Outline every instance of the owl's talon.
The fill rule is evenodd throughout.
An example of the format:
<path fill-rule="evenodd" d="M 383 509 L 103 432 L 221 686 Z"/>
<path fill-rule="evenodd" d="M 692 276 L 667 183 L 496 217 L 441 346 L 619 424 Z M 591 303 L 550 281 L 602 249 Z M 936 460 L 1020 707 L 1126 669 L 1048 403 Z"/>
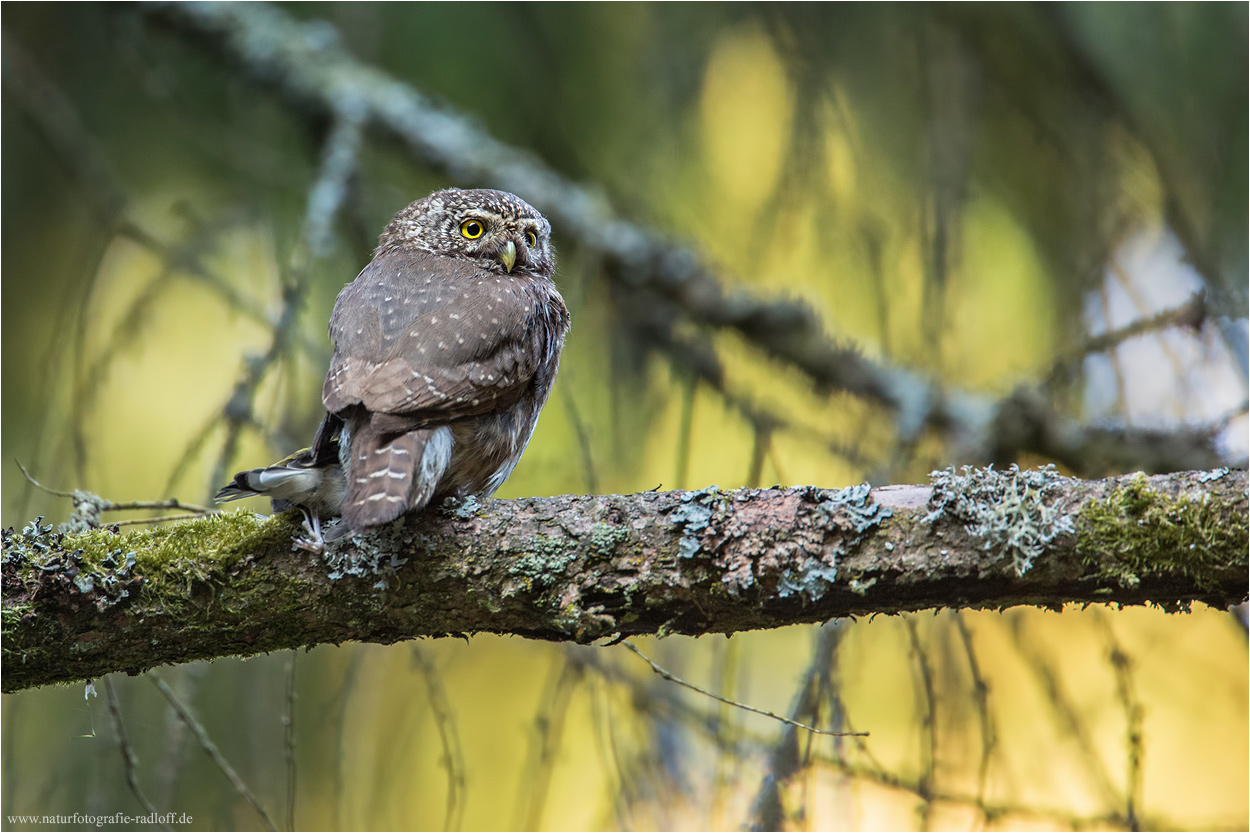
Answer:
<path fill-rule="evenodd" d="M 301 536 L 293 540 L 293 545 L 295 549 L 302 550 L 317 555 L 323 554 L 324 550 L 324 544 L 318 540 Z"/>
<path fill-rule="evenodd" d="M 293 543 L 296 548 L 320 555 L 324 550 L 324 539 L 321 528 L 319 516 L 300 507 L 303 518 L 302 526 L 308 534 L 295 539 Z"/>

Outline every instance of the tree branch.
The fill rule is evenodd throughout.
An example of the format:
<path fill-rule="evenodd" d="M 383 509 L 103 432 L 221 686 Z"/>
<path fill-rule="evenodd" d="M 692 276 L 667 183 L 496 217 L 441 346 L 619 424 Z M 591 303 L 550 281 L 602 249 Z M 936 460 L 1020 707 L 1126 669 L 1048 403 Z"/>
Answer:
<path fill-rule="evenodd" d="M 117 670 L 137 673 L 159 665 L 354 640 L 387 643 L 414 637 L 490 632 L 583 643 L 640 634 L 730 633 L 850 616 L 943 607 L 1052 606 L 1070 602 L 1158 603 L 1175 609 L 1195 600 L 1221 605 L 1239 602 L 1247 595 L 1247 474 L 1241 470 L 1083 481 L 1060 477 L 1050 470 L 1019 472 L 935 472 L 931 486 L 717 490 L 612 496 L 572 496 L 467 503 L 413 516 L 372 534 L 331 545 L 321 557 L 291 547 L 298 526 L 290 514 L 262 522 L 245 513 L 205 518 L 122 536 L 115 527 L 72 535 L 36 523 L 3 535 L 3 691 L 96 678 Z"/>
<path fill-rule="evenodd" d="M 298 22 L 281 9 L 264 3 L 155 3 L 143 4 L 142 11 L 217 52 L 252 81 L 273 91 L 296 111 L 320 119 L 332 118 L 346 100 L 361 108 L 367 124 L 401 141 L 416 159 L 445 173 L 458 183 L 494 187 L 516 192 L 548 216 L 560 233 L 603 259 L 607 279 L 623 293 L 653 295 L 663 316 L 670 308 L 697 326 L 733 330 L 766 356 L 802 371 L 820 391 L 845 391 L 891 411 L 900 441 L 907 445 L 932 429 L 956 440 L 956 459 L 1007 464 L 1023 452 L 1038 453 L 1086 476 L 1137 469 L 1164 471 L 1212 467 L 1226 462 L 1212 444 L 1216 430 L 1182 427 L 1169 431 L 1086 425 L 1060 413 L 1037 390 L 1025 388 L 1002 400 L 945 386 L 919 372 L 867 357 L 852 346 L 829 337 L 814 309 L 798 299 L 762 299 L 747 292 L 726 290 L 724 278 L 693 251 L 617 214 L 599 190 L 567 179 L 531 154 L 497 140 L 468 117 L 356 58 L 341 46 L 337 30 L 324 21 Z"/>

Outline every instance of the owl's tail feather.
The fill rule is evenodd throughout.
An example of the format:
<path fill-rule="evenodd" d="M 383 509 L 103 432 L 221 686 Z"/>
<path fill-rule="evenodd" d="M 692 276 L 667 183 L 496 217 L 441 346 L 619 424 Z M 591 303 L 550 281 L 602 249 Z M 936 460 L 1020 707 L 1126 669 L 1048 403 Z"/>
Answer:
<path fill-rule="evenodd" d="M 450 462 L 453 436 L 448 428 L 418 429 L 399 434 L 382 434 L 366 422 L 351 434 L 350 480 L 343 515 L 345 523 L 355 531 L 383 525 L 410 511 L 424 507 L 430 500 Z"/>

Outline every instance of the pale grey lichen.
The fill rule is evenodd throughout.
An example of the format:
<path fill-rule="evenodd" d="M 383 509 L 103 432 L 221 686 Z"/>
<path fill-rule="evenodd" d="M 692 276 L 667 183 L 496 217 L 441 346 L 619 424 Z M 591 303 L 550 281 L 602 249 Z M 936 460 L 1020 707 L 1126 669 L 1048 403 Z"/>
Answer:
<path fill-rule="evenodd" d="M 756 584 L 766 584 L 769 576 L 776 576 L 776 595 L 780 598 L 799 596 L 806 601 L 818 601 L 832 588 L 838 577 L 838 559 L 856 547 L 869 533 L 892 515 L 892 510 L 873 501 L 869 483 L 831 491 L 812 487 L 802 487 L 793 491 L 800 501 L 798 511 L 808 518 L 793 528 L 781 527 L 757 531 L 759 546 L 740 548 L 714 557 L 713 563 L 725 571 L 722 580 L 730 594 L 737 595 Z M 746 528 L 738 529 L 728 520 L 727 533 L 732 537 L 749 532 Z"/>
<path fill-rule="evenodd" d="M 997 550 L 1001 558 L 1010 557 L 1017 575 L 1023 575 L 1036 559 L 1057 536 L 1074 531 L 1069 513 L 1049 500 L 1058 492 L 1066 479 L 1058 475 L 1053 464 L 1037 470 L 1021 470 L 1014 464 L 1007 472 L 996 472 L 992 466 L 984 469 L 964 466 L 958 475 L 953 467 L 930 473 L 933 491 L 929 504 L 931 511 L 923 520 L 930 524 L 947 515 L 961 521 L 969 534 L 983 540 L 982 548 L 987 551 Z"/>
<path fill-rule="evenodd" d="M 376 536 L 382 536 L 391 542 L 379 544 L 369 540 L 369 536 L 353 536 L 353 540 L 359 548 L 355 553 L 343 548 L 326 548 L 322 553 L 323 561 L 330 569 L 328 576 L 333 581 L 349 576 L 362 577 L 369 575 L 381 576 L 374 587 L 379 590 L 385 589 L 389 578 L 395 574 L 397 570 L 408 562 L 408 558 L 402 558 L 395 554 L 394 536 L 384 529 L 372 534 Z"/>
<path fill-rule="evenodd" d="M 706 532 L 712 531 L 711 522 L 716 510 L 723 507 L 726 500 L 717 486 L 713 485 L 700 490 L 685 492 L 682 496 L 682 505 L 669 511 L 669 517 L 675 524 L 679 525 L 684 533 L 679 542 L 678 556 L 684 559 L 693 558 L 701 549 L 700 536 Z"/>
<path fill-rule="evenodd" d="M 444 500 L 442 508 L 459 519 L 470 520 L 480 514 L 485 506 L 472 494 L 462 498 L 450 496 Z"/>
<path fill-rule="evenodd" d="M 80 533 L 103 526 L 102 513 L 107 503 L 101 496 L 82 490 L 75 490 L 73 494 L 74 510 L 65 522 L 58 527 L 58 531 L 68 533 Z"/>
<path fill-rule="evenodd" d="M 1220 467 L 1213 470 L 1201 473 L 1196 477 L 1199 482 L 1205 483 L 1220 479 L 1227 475 L 1231 469 L 1224 467 Z"/>
<path fill-rule="evenodd" d="M 811 601 L 819 600 L 834 583 L 837 577 L 837 558 L 859 543 L 867 533 L 892 515 L 892 510 L 876 502 L 871 496 L 871 484 L 865 483 L 832 491 L 813 489 L 807 490 L 807 497 L 818 500 L 810 511 L 816 527 L 840 533 L 840 539 L 825 539 L 815 556 L 801 549 L 790 558 L 795 567 L 783 569 L 779 579 L 777 593 L 780 598 L 798 594 Z"/>
<path fill-rule="evenodd" d="M 529 550 L 508 561 L 507 572 L 523 580 L 523 586 L 527 589 L 552 585 L 571 564 L 578 560 L 578 548 L 572 541 L 553 537 L 544 533 L 538 533 L 529 541 Z"/>
<path fill-rule="evenodd" d="M 605 557 L 610 556 L 620 542 L 628 538 L 628 534 L 622 527 L 599 523 L 595 523 L 592 528 L 590 539 L 590 549 L 597 555 Z"/>
<path fill-rule="evenodd" d="M 799 595 L 810 601 L 819 600 L 837 578 L 837 564 L 829 564 L 817 559 L 813 559 L 801 570 L 784 569 L 778 581 L 777 595 L 782 598 L 794 595 Z"/>
<path fill-rule="evenodd" d="M 843 530 L 851 529 L 857 534 L 846 546 L 852 546 L 857 543 L 867 531 L 878 525 L 893 514 L 891 509 L 871 499 L 871 485 L 867 482 L 862 484 L 833 491 L 815 507 L 814 514 L 817 520 L 824 525 L 834 522 Z"/>

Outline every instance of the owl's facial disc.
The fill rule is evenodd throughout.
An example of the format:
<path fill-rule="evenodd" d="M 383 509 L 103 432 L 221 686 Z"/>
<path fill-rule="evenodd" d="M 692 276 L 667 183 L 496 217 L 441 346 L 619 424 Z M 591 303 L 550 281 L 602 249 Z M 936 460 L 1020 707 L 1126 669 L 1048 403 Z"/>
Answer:
<path fill-rule="evenodd" d="M 416 201 L 397 213 L 379 239 L 379 251 L 398 246 L 410 247 L 441 255 L 473 261 L 482 268 L 500 274 L 549 277 L 555 272 L 554 253 L 549 242 L 550 226 L 538 211 L 514 195 L 503 192 L 487 190 L 465 191 L 449 188 Z"/>

